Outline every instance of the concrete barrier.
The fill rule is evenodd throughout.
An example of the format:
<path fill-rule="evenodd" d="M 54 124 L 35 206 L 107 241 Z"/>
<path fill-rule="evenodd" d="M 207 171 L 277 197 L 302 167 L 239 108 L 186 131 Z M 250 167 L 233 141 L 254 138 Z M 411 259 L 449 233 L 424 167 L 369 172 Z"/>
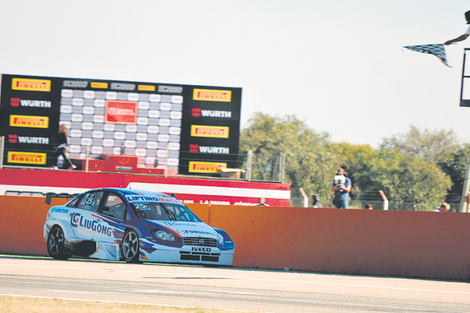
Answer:
<path fill-rule="evenodd" d="M 470 281 L 470 214 L 462 213 L 451 213 L 322 209 L 287 207 L 252 207 L 193 204 L 188 206 L 205 222 L 228 232 L 236 243 L 236 249 L 233 265 L 238 267 L 299 270 L 316 272 L 373 275 L 385 275 L 407 277 L 444 279 Z M 42 231 L 48 208 L 43 197 L 0 196 L 1 231 L 0 252 L 39 255 L 47 255 Z M 54 199 L 53 205 L 64 203 L 65 199 Z"/>

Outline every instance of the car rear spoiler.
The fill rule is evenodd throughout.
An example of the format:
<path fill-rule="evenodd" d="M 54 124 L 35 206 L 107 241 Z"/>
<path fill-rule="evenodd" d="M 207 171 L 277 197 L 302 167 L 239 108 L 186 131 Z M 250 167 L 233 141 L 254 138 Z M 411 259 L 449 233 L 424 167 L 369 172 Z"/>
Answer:
<path fill-rule="evenodd" d="M 46 193 L 46 204 L 50 205 L 51 203 L 51 199 L 54 198 L 67 198 L 67 200 L 71 198 L 77 197 L 78 193 L 73 194 L 65 193 Z"/>

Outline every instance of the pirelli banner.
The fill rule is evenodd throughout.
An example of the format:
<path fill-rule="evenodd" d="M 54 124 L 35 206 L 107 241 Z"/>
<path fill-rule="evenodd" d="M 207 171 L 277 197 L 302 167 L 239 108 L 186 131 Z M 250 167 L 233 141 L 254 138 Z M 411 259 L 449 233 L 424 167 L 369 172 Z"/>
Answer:
<path fill-rule="evenodd" d="M 72 78 L 45 77 L 3 74 L 1 88 L 0 135 L 5 137 L 4 165 L 49 167 L 53 165 L 59 125 L 66 125 L 69 137 L 69 156 L 74 159 L 85 159 L 88 147 L 91 158 L 98 158 L 102 155 L 119 155 L 124 148 L 124 154 L 139 157 L 143 166 L 176 168 L 180 174 L 212 175 L 222 168 L 238 168 L 239 135 L 241 100 L 241 88 L 116 81 Z"/>

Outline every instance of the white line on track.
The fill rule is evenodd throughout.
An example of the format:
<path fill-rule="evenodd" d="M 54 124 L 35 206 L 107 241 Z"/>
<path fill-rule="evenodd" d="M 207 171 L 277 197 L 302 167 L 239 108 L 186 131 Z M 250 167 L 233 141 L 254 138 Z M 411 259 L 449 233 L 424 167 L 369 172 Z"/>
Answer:
<path fill-rule="evenodd" d="M 46 289 L 47 291 L 56 292 L 68 293 L 81 294 L 113 294 L 117 292 L 112 292 L 94 291 L 86 291 L 70 290 L 66 290 L 50 289 Z"/>

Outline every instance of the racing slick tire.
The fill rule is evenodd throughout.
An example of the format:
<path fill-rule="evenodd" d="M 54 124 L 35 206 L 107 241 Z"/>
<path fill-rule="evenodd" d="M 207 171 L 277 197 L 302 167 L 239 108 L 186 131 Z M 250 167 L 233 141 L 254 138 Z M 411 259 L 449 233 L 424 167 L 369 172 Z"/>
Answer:
<path fill-rule="evenodd" d="M 49 233 L 47 240 L 47 249 L 48 253 L 53 259 L 62 260 L 68 260 L 71 256 L 71 254 L 67 252 L 65 245 L 65 237 L 64 232 L 60 226 L 56 225 L 55 224 Z"/>
<path fill-rule="evenodd" d="M 121 243 L 121 253 L 122 259 L 128 263 L 143 263 L 139 261 L 140 248 L 140 244 L 138 234 L 134 230 L 130 229 L 125 232 L 123 239 Z"/>

